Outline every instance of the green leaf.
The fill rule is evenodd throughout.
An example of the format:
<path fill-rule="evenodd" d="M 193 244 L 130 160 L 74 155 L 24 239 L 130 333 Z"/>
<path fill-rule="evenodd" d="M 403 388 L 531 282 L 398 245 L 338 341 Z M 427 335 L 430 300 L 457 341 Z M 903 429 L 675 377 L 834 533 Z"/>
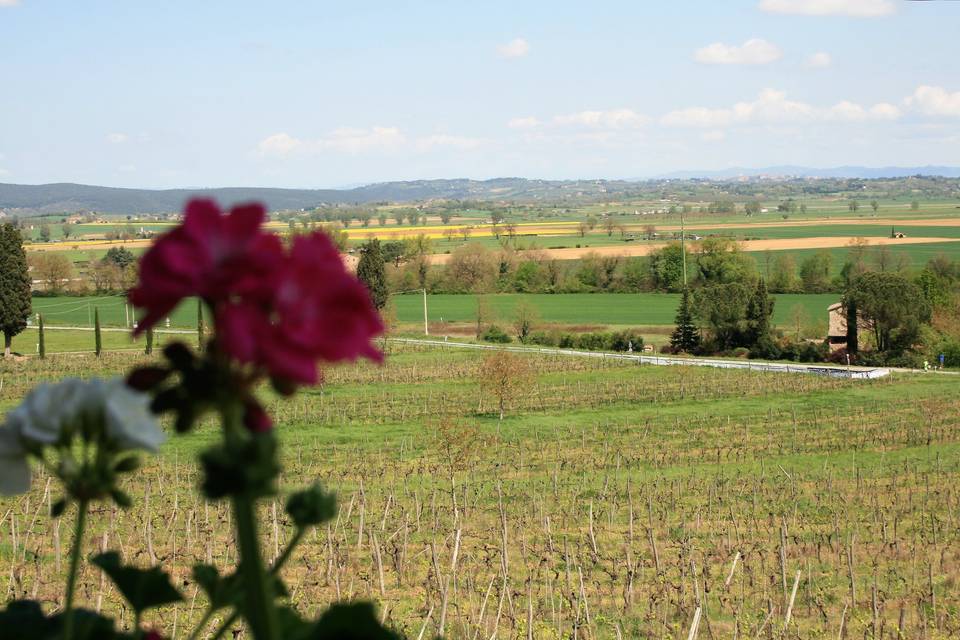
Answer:
<path fill-rule="evenodd" d="M 240 583 L 235 574 L 221 577 L 217 568 L 213 566 L 204 564 L 196 564 L 193 568 L 193 577 L 195 581 L 204 591 L 210 603 L 210 607 L 214 610 L 218 610 L 239 603 L 242 595 L 240 588 Z"/>
<path fill-rule="evenodd" d="M 236 573 L 221 576 L 216 567 L 202 563 L 194 565 L 192 574 L 195 581 L 206 594 L 212 609 L 217 610 L 231 606 L 239 606 L 243 599 L 242 582 Z M 273 592 L 277 597 L 282 598 L 288 597 L 289 593 L 285 585 L 279 577 L 273 577 Z"/>
<path fill-rule="evenodd" d="M 111 579 L 133 609 L 138 613 L 152 607 L 156 607 L 183 600 L 182 595 L 172 586 L 168 574 L 157 567 L 146 569 L 121 565 L 119 553 L 107 552 L 93 558 L 92 562 L 103 570 Z"/>
<path fill-rule="evenodd" d="M 401 636 L 394 632 L 387 629 L 381 625 L 375 614 L 374 606 L 368 602 L 359 602 L 347 604 L 334 604 L 324 612 L 314 625 L 309 635 L 305 636 L 311 640 L 400 640 Z"/>
<path fill-rule="evenodd" d="M 39 602 L 27 600 L 10 601 L 4 610 L 0 611 L 0 636 L 5 640 L 50 640 L 61 637 L 65 614 L 61 612 L 48 618 L 43 612 Z M 114 627 L 114 620 L 93 611 L 80 608 L 73 611 L 73 640 L 117 640 L 130 638 L 130 636 L 117 632 Z"/>
<path fill-rule="evenodd" d="M 334 494 L 324 492 L 317 482 L 309 488 L 295 493 L 289 499 L 286 506 L 286 513 L 291 517 L 298 528 L 303 528 L 333 519 L 337 514 L 336 499 Z"/>

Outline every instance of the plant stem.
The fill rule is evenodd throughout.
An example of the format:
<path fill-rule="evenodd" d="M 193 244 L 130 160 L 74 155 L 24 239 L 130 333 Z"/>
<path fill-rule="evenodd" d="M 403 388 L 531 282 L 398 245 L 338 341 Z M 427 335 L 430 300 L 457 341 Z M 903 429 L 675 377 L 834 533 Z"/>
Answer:
<path fill-rule="evenodd" d="M 257 640 L 278 640 L 273 589 L 270 579 L 264 566 L 257 531 L 255 498 L 248 494 L 242 493 L 233 496 L 232 500 L 240 562 L 240 574 L 244 585 L 245 609 L 244 616 L 249 623 L 253 638 Z M 243 406 L 237 401 L 222 403 L 221 409 L 225 435 L 228 441 L 244 431 L 242 423 Z"/>
<path fill-rule="evenodd" d="M 271 577 L 278 575 L 283 566 L 291 554 L 294 548 L 298 545 L 307 529 L 298 529 L 295 533 L 293 537 L 275 563 L 270 572 Z M 234 610 L 220 625 L 210 640 L 219 640 L 240 615 Z M 200 632 L 200 626 L 190 637 L 191 640 Z M 205 624 L 206 619 L 201 625 Z M 211 610 L 210 614 L 214 613 Z"/>
<path fill-rule="evenodd" d="M 78 513 L 75 525 L 74 537 L 71 551 L 69 571 L 67 578 L 63 633 L 64 640 L 71 640 L 73 633 L 73 622 L 74 616 L 73 603 L 82 545 L 82 539 L 85 526 L 88 504 L 88 500 L 80 500 L 78 504 Z"/>

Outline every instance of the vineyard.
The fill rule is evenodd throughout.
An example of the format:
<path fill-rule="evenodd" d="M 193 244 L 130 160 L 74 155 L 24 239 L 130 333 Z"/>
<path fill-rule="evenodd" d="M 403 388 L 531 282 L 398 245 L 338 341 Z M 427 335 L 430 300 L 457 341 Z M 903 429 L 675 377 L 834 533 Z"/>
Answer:
<path fill-rule="evenodd" d="M 483 354 L 391 346 L 385 366 L 347 365 L 325 371 L 325 384 L 283 402 L 263 396 L 286 447 L 281 491 L 319 479 L 340 497 L 337 519 L 313 531 L 285 567 L 284 578 L 291 603 L 311 616 L 335 600 L 374 599 L 383 620 L 410 638 L 638 638 L 946 638 L 960 635 L 960 493 L 956 490 L 960 469 L 960 390 L 953 376 L 896 374 L 877 381 L 848 381 L 808 376 L 676 367 L 649 367 L 597 359 L 517 356 L 535 375 L 510 399 L 500 421 L 495 398 L 477 382 Z M 188 598 L 188 606 L 153 616 L 169 636 L 184 639 L 207 611 L 204 596 L 190 575 L 197 561 L 229 566 L 236 560 L 228 504 L 204 502 L 193 490 L 199 478 L 193 455 L 214 439 L 212 418 L 188 436 L 173 436 L 127 487 L 135 505 L 127 511 L 104 507 L 94 517 L 87 553 L 116 547 L 130 563 L 167 565 Z M 69 525 L 48 517 L 56 486 L 41 475 L 25 497 L 0 500 L 0 584 L 6 599 L 30 597 L 56 604 L 70 542 Z M 0 363 L 0 409 L 8 410 L 35 384 L 68 376 L 115 375 L 146 357 L 129 352 Z M 81 572 L 78 600 L 127 624 L 131 621 L 110 581 L 88 564 Z M 292 533 L 280 496 L 260 512 L 270 562 L 277 557 Z M 208 631 L 225 622 L 213 614 Z"/>

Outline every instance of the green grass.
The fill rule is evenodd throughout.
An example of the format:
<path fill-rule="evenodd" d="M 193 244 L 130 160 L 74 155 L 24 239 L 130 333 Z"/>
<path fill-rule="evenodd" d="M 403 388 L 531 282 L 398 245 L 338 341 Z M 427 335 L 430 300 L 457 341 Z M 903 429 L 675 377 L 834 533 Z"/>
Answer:
<path fill-rule="evenodd" d="M 500 322 L 510 321 L 519 300 L 526 300 L 535 306 L 544 322 L 575 325 L 660 326 L 673 324 L 679 299 L 679 294 L 642 293 L 636 294 L 603 293 L 585 294 L 491 294 L 486 297 Z M 123 327 L 127 320 L 125 298 L 118 296 L 84 297 L 65 297 L 33 298 L 33 311 L 43 313 L 46 325 L 92 327 L 93 309 L 99 309 L 102 326 Z M 430 322 L 469 322 L 476 318 L 476 296 L 471 294 L 432 294 L 427 297 Z M 795 305 L 803 306 L 811 320 L 826 316 L 826 307 L 839 299 L 836 294 L 809 295 L 803 294 L 782 294 L 776 296 L 774 323 L 786 324 Z M 394 295 L 398 322 L 405 323 L 423 322 L 423 298 L 418 294 Z M 171 328 L 191 329 L 196 327 L 196 302 L 190 301 L 179 306 L 170 316 Z"/>
<path fill-rule="evenodd" d="M 679 300 L 679 294 L 642 293 L 638 294 L 498 294 L 485 296 L 500 321 L 509 321 L 518 302 L 525 299 L 537 308 L 544 323 L 616 325 L 622 326 L 673 325 Z M 428 313 L 430 321 L 461 322 L 475 320 L 477 303 L 474 295 L 435 294 L 428 296 Z M 826 308 L 839 299 L 835 294 L 812 295 L 800 294 L 784 294 L 775 296 L 774 323 L 788 324 L 791 309 L 796 305 L 801 305 L 811 319 L 826 318 Z M 417 295 L 394 295 L 398 321 L 405 323 L 414 323 L 423 319 L 423 299 Z"/>
<path fill-rule="evenodd" d="M 906 267 L 917 270 L 922 269 L 927 262 L 935 257 L 942 256 L 952 260 L 960 260 L 960 242 L 949 242 L 947 243 L 929 243 L 894 246 L 888 246 L 890 255 L 894 258 L 901 256 L 906 256 Z M 849 259 L 850 249 L 843 247 L 822 249 L 796 249 L 781 251 L 762 251 L 746 252 L 756 260 L 759 274 L 765 273 L 768 257 L 771 263 L 777 255 L 788 254 L 793 257 L 798 267 L 803 260 L 822 251 L 828 252 L 832 258 L 831 271 L 833 276 L 839 275 L 844 263 Z M 877 268 L 877 249 L 868 247 L 866 254 L 867 265 Z"/>

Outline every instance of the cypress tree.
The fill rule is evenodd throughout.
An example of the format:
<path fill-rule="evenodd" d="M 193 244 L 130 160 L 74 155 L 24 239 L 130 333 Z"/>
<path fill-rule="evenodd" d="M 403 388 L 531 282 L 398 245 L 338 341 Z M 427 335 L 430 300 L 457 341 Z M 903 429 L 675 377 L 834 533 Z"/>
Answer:
<path fill-rule="evenodd" d="M 45 359 L 46 352 L 45 351 L 45 340 L 44 323 L 42 314 L 38 314 L 38 353 L 40 359 Z"/>
<path fill-rule="evenodd" d="M 102 340 L 98 306 L 94 308 L 94 324 L 95 346 L 95 355 L 99 358 L 102 352 Z"/>
<path fill-rule="evenodd" d="M 770 337 L 770 318 L 773 312 L 775 302 L 768 292 L 764 279 L 760 277 L 755 291 L 748 304 L 746 316 L 750 341 L 755 345 L 759 340 Z"/>
<path fill-rule="evenodd" d="M 0 229 L 0 330 L 4 335 L 4 356 L 10 356 L 13 337 L 25 330 L 31 309 L 31 285 L 21 233 L 12 224 L 4 224 Z"/>
<path fill-rule="evenodd" d="M 858 327 L 858 315 L 856 302 L 848 297 L 846 301 L 846 351 L 850 354 L 857 354 L 859 346 Z"/>
<path fill-rule="evenodd" d="M 145 355 L 151 355 L 153 351 L 153 342 L 154 338 L 153 327 L 146 329 L 145 342 L 146 340 L 145 351 Z"/>
<path fill-rule="evenodd" d="M 205 334 L 205 324 L 203 312 L 203 305 L 202 300 L 198 299 L 197 304 L 197 324 L 198 342 L 198 346 L 201 350 L 203 349 Z"/>
<path fill-rule="evenodd" d="M 385 268 L 383 255 L 379 240 L 371 238 L 361 249 L 361 255 L 357 269 L 357 276 L 365 285 L 370 293 L 371 299 L 376 308 L 380 310 L 385 306 L 388 296 L 385 274 Z"/>
<path fill-rule="evenodd" d="M 684 287 L 682 292 L 681 299 L 676 318 L 676 327 L 671 337 L 671 346 L 675 352 L 685 352 L 690 353 L 696 350 L 700 345 L 700 335 L 694 320 L 690 300 L 689 288 Z"/>

